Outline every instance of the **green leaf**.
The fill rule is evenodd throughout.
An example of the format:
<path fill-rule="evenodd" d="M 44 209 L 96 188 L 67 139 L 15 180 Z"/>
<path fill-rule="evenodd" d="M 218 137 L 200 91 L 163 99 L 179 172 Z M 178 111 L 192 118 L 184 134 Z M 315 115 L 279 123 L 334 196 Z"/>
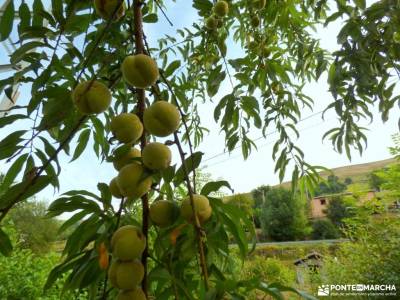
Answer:
<path fill-rule="evenodd" d="M 54 36 L 55 34 L 51 29 L 39 26 L 32 26 L 24 28 L 24 30 L 20 35 L 21 41 L 23 41 L 29 39 L 33 39 L 38 38 L 42 39 L 46 37 L 49 37 L 47 38 Z"/>
<path fill-rule="evenodd" d="M 13 27 L 14 15 L 15 15 L 14 2 L 13 0 L 10 0 L 6 7 L 0 20 L 0 41 L 3 41 L 7 39 L 11 33 Z"/>
<path fill-rule="evenodd" d="M 0 120 L 0 128 L 1 128 L 12 123 L 17 120 L 27 118 L 25 115 L 19 114 L 14 114 L 16 115 L 12 115 L 1 117 Z"/>
<path fill-rule="evenodd" d="M 173 179 L 175 174 L 175 164 L 174 166 L 170 166 L 166 169 L 162 170 L 161 173 L 163 178 L 166 183 L 170 183 Z"/>
<path fill-rule="evenodd" d="M 63 1 L 61 0 L 52 0 L 52 11 L 53 15 L 60 24 L 62 24 L 65 22 L 63 14 Z"/>
<path fill-rule="evenodd" d="M 221 73 L 221 66 L 218 66 L 218 67 L 211 71 L 208 78 L 207 79 L 207 92 L 210 97 L 212 97 L 217 94 L 218 91 L 221 84 L 224 80 L 226 76 L 226 74 L 223 70 Z"/>
<path fill-rule="evenodd" d="M 72 226 L 79 223 L 82 218 L 91 213 L 89 212 L 85 210 L 84 210 L 75 214 L 70 218 L 63 223 L 58 230 L 58 232 L 59 234 L 63 232 L 71 226 Z"/>
<path fill-rule="evenodd" d="M 85 14 L 83 15 L 74 15 L 68 18 L 65 27 L 65 32 L 68 33 L 76 33 L 78 34 L 84 32 L 89 25 L 91 20 L 91 15 L 89 14 Z"/>
<path fill-rule="evenodd" d="M 195 169 L 200 165 L 202 157 L 204 153 L 200 152 L 195 152 L 195 153 L 187 158 L 182 165 L 176 172 L 174 180 L 174 185 L 177 186 L 184 181 L 185 177 L 184 166 L 186 167 L 186 171 L 188 175 Z"/>
<path fill-rule="evenodd" d="M 246 256 L 247 252 L 247 240 L 244 231 L 240 228 L 241 226 L 237 221 L 232 219 L 226 214 L 221 214 L 222 218 L 222 221 L 234 238 L 239 248 L 242 259 Z"/>
<path fill-rule="evenodd" d="M 82 154 L 86 147 L 89 139 L 91 130 L 90 129 L 86 129 L 82 131 L 78 139 L 78 143 L 73 155 L 73 156 L 70 162 L 74 161 L 75 160 Z"/>
<path fill-rule="evenodd" d="M 10 240 L 7 234 L 0 228 L 0 254 L 1 252 L 4 256 L 8 256 L 11 254 L 12 250 L 12 245 Z"/>
<path fill-rule="evenodd" d="M 224 186 L 228 188 L 233 192 L 233 191 L 230 185 L 227 181 L 216 181 L 214 182 L 209 182 L 204 185 L 201 191 L 201 194 L 207 196 L 211 193 L 214 192 L 218 191 L 221 187 L 225 187 Z"/>
<path fill-rule="evenodd" d="M 31 13 L 30 12 L 29 7 L 26 3 L 22 3 L 19 8 L 19 15 L 20 19 L 19 30 L 20 34 L 29 26 L 30 26 L 31 17 Z"/>
<path fill-rule="evenodd" d="M 54 87 L 50 89 L 48 94 L 49 100 L 45 102 L 43 106 L 44 116 L 41 121 L 37 129 L 40 130 L 47 130 L 56 126 L 71 115 L 73 111 L 73 107 L 70 91 L 64 88 L 60 87 Z"/>
<path fill-rule="evenodd" d="M 102 183 L 98 183 L 97 187 L 98 189 L 101 193 L 101 199 L 104 205 L 104 206 L 109 208 L 111 205 L 112 197 L 108 184 Z"/>
<path fill-rule="evenodd" d="M 68 254 L 69 255 L 74 254 L 79 251 L 81 251 L 91 242 L 95 240 L 96 234 L 99 228 L 103 223 L 96 214 L 92 214 L 89 218 L 80 223 L 69 237 L 66 243 L 65 248 L 62 255 Z"/>
<path fill-rule="evenodd" d="M 1 185 L 1 189 L 4 190 L 5 190 L 12 184 L 19 173 L 28 156 L 27 152 L 26 154 L 21 155 L 11 166 L 5 176 Z"/>
<path fill-rule="evenodd" d="M 0 160 L 9 157 L 15 153 L 20 147 L 18 145 L 22 140 L 21 136 L 22 137 L 26 132 L 25 130 L 19 130 L 21 131 L 16 131 L 10 134 L 0 142 Z"/>
<path fill-rule="evenodd" d="M 354 0 L 354 1 L 357 6 L 358 7 L 362 9 L 365 9 L 366 7 L 366 0 Z"/>
<path fill-rule="evenodd" d="M 33 41 L 25 44 L 20 47 L 11 55 L 10 62 L 13 64 L 15 64 L 22 60 L 25 54 L 30 50 L 35 49 L 33 48 L 44 47 L 44 46 L 48 47 L 48 45 L 42 42 L 37 41 Z"/>
<path fill-rule="evenodd" d="M 44 10 L 43 4 L 42 4 L 41 0 L 34 0 L 33 5 L 33 13 L 32 26 L 43 26 L 43 18 L 42 13 Z"/>
<path fill-rule="evenodd" d="M 68 289 L 79 289 L 79 290 L 83 289 L 95 281 L 101 274 L 101 270 L 98 261 L 98 257 L 94 256 L 80 265 L 76 265 L 76 267 L 71 273 L 67 280 L 66 286 L 63 288 Z"/>
<path fill-rule="evenodd" d="M 39 176 L 32 185 L 30 181 L 26 180 L 12 186 L 1 196 L 0 201 L 0 209 L 3 209 L 11 205 L 15 205 L 16 203 L 33 196 L 34 195 L 42 190 L 51 183 L 51 178 L 48 176 Z"/>
<path fill-rule="evenodd" d="M 82 196 L 74 196 L 70 197 L 62 197 L 52 202 L 48 209 L 48 216 L 54 217 L 66 212 L 72 212 L 76 210 L 82 210 L 86 211 L 90 213 L 100 214 L 101 210 L 98 204 L 92 200 L 87 199 Z"/>
<path fill-rule="evenodd" d="M 169 64 L 169 65 L 166 69 L 164 73 L 165 76 L 168 77 L 172 75 L 173 75 L 174 71 L 176 71 L 181 65 L 181 64 L 180 60 L 176 60 Z"/>
<path fill-rule="evenodd" d="M 87 252 L 79 253 L 73 256 L 66 260 L 62 263 L 53 268 L 48 277 L 43 289 L 45 291 L 51 288 L 58 278 L 59 278 L 65 273 L 69 271 L 74 268 L 75 265 L 79 265 L 88 260 L 92 252 L 88 251 Z"/>
<path fill-rule="evenodd" d="M 143 17 L 143 22 L 146 23 L 156 23 L 158 21 L 158 17 L 157 14 L 153 13 L 151 14 L 149 14 Z"/>
<path fill-rule="evenodd" d="M 297 294 L 303 298 L 309 300 L 317 300 L 317 298 L 307 293 L 291 287 L 285 286 L 279 283 L 273 283 L 269 284 L 262 284 L 260 287 L 260 289 L 265 291 L 265 289 L 274 290 L 281 292 L 291 292 Z"/>
<path fill-rule="evenodd" d="M 193 3 L 193 7 L 198 10 L 199 15 L 205 17 L 203 16 L 208 16 L 213 7 L 213 3 L 211 1 L 207 0 L 194 0 Z"/>

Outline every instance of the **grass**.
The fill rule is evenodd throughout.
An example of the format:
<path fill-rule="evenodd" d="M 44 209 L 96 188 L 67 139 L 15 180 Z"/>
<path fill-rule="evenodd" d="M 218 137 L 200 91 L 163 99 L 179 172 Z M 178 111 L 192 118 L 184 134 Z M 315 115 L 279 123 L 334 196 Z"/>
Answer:
<path fill-rule="evenodd" d="M 353 183 L 366 182 L 368 174 L 375 170 L 383 168 L 397 161 L 395 158 L 390 158 L 383 160 L 367 163 L 350 165 L 346 166 L 339 167 L 331 169 L 331 172 L 336 176 L 342 181 L 348 177 L 352 179 Z M 276 186 L 281 186 L 287 188 L 291 188 L 291 182 L 289 181 Z M 324 172 L 319 173 L 323 178 L 327 178 L 332 173 Z"/>

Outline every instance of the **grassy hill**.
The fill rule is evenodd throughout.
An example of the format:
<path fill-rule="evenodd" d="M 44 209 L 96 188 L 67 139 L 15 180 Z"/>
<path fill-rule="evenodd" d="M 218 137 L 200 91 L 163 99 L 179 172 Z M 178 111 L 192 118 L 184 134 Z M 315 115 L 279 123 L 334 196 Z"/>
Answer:
<path fill-rule="evenodd" d="M 362 182 L 366 180 L 369 173 L 375 170 L 380 169 L 393 163 L 397 161 L 393 158 L 389 158 L 384 160 L 376 161 L 368 163 L 351 165 L 339 167 L 331 169 L 334 175 L 339 177 L 342 182 L 346 177 L 352 178 L 353 182 Z M 291 182 L 289 181 L 276 186 L 282 186 L 287 188 L 291 188 Z M 331 175 L 327 172 L 321 172 L 321 176 L 325 178 Z"/>

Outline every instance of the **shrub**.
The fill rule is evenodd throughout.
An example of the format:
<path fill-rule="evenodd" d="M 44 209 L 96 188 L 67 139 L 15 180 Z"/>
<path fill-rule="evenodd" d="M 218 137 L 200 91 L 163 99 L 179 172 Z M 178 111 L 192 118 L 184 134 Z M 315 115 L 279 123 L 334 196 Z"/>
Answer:
<path fill-rule="evenodd" d="M 59 254 L 51 253 L 41 256 L 36 255 L 30 249 L 15 249 L 10 257 L 0 256 L 0 299 L 15 300 L 57 300 L 61 299 L 61 283 L 54 286 L 43 295 L 43 287 L 51 270 L 59 260 Z M 87 298 L 71 297 L 65 295 L 62 299 L 85 299 Z"/>
<path fill-rule="evenodd" d="M 353 197 L 352 196 L 348 197 L 344 197 L 336 196 L 330 199 L 328 206 L 326 210 L 326 214 L 328 218 L 331 222 L 337 226 L 339 226 L 343 225 L 343 220 L 350 217 L 354 216 L 353 209 L 356 204 Z"/>
<path fill-rule="evenodd" d="M 323 270 L 318 276 L 311 279 L 309 284 L 314 285 L 313 289 L 316 290 L 317 285 L 326 283 L 335 284 L 355 284 L 359 283 L 368 284 L 393 284 L 400 287 L 400 253 L 398 250 L 400 247 L 400 220 L 387 218 L 382 218 L 376 219 L 369 223 L 361 225 L 348 234 L 352 241 L 350 242 L 341 244 L 334 257 L 330 256 L 325 257 Z"/>
<path fill-rule="evenodd" d="M 313 225 L 312 238 L 317 240 L 322 239 L 334 239 L 339 237 L 340 235 L 338 230 L 335 226 L 331 221 L 327 219 L 322 219 L 324 220 L 318 220 L 313 223 Z"/>
<path fill-rule="evenodd" d="M 265 191 L 265 200 L 262 207 L 261 220 L 262 228 L 266 236 L 274 240 L 279 241 L 302 239 L 308 233 L 307 220 L 305 214 L 305 206 L 298 197 L 289 190 L 280 187 L 278 188 L 271 188 Z"/>
<path fill-rule="evenodd" d="M 267 258 L 260 256 L 255 256 L 249 260 L 245 262 L 242 271 L 242 279 L 246 279 L 256 277 L 268 283 L 272 283 L 274 282 L 279 283 L 283 285 L 290 285 L 294 283 L 295 277 L 295 271 L 291 269 L 279 260 L 274 258 Z"/>

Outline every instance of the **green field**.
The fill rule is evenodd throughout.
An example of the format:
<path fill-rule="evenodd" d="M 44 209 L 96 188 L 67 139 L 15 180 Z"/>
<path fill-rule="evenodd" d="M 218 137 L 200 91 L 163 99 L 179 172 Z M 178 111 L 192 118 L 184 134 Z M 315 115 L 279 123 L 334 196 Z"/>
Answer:
<path fill-rule="evenodd" d="M 342 181 L 346 178 L 351 178 L 354 183 L 365 182 L 367 179 L 368 174 L 375 170 L 377 170 L 385 167 L 397 161 L 393 157 L 388 159 L 360 164 L 349 165 L 335 168 L 331 169 L 331 172 L 336 176 Z M 291 180 L 278 185 L 276 186 L 282 186 L 288 188 L 291 186 Z M 320 174 L 323 178 L 327 178 L 331 174 L 327 172 L 321 172 Z"/>

